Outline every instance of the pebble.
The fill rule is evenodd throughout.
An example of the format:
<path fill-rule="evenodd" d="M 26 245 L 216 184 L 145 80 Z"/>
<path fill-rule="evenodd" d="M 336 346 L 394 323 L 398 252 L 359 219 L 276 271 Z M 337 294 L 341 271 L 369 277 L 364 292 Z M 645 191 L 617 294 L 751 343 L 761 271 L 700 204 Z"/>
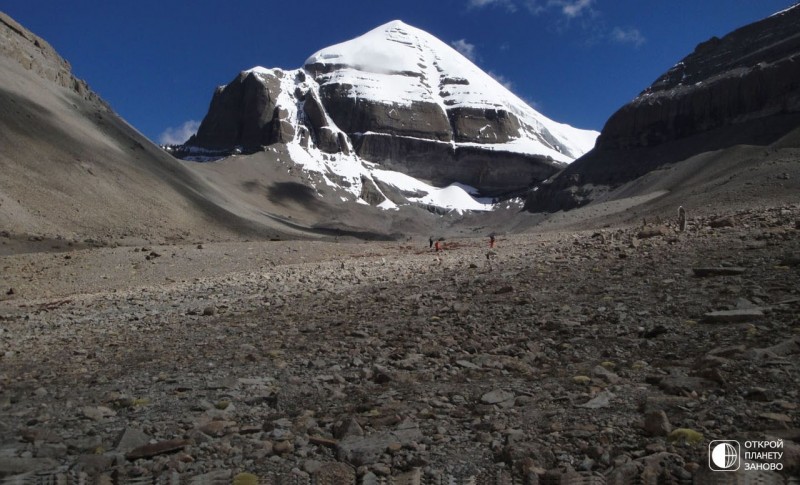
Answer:
<path fill-rule="evenodd" d="M 645 415 L 644 426 L 645 431 L 652 436 L 667 436 L 672 430 L 672 426 L 666 414 L 662 409 L 658 411 L 653 411 Z"/>

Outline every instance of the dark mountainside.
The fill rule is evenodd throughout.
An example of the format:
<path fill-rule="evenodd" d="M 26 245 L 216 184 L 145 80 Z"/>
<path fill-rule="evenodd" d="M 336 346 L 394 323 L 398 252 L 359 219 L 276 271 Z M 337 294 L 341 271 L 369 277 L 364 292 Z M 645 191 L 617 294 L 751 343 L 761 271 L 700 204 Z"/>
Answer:
<path fill-rule="evenodd" d="M 124 121 L 82 81 L 72 75 L 70 65 L 45 41 L 0 11 L 0 173 L 0 229 L 23 238 L 32 237 L 58 240 L 56 245 L 125 243 L 131 241 L 197 238 L 218 239 L 273 234 L 262 225 L 232 212 L 230 201 L 196 176 L 182 163 L 165 153 Z"/>
<path fill-rule="evenodd" d="M 800 8 L 796 7 L 741 28 L 721 38 L 713 38 L 698 45 L 694 52 L 675 65 L 636 98 L 611 116 L 605 125 L 594 149 L 568 167 L 529 196 L 526 208 L 532 212 L 567 210 L 600 198 L 607 192 L 662 167 L 704 153 L 740 145 L 770 146 L 788 135 L 780 147 L 800 146 L 800 140 L 792 134 L 800 125 Z M 696 176 L 705 169 L 702 165 L 694 168 Z M 727 175 L 734 175 L 736 168 L 733 163 Z"/>

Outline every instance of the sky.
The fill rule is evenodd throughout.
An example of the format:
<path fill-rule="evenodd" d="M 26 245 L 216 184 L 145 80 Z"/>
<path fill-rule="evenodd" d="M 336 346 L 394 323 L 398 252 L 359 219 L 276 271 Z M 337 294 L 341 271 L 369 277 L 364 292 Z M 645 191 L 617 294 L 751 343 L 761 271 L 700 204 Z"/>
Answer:
<path fill-rule="evenodd" d="M 317 50 L 356 37 L 395 18 L 426 31 L 457 49 L 536 109 L 553 120 L 581 128 L 600 130 L 609 116 L 693 50 L 697 44 L 790 7 L 796 0 L 420 0 L 359 0 L 335 2 L 316 0 L 177 1 L 165 0 L 110 1 L 106 0 L 43 1 L 35 0 L 0 0 L 0 9 L 51 44 L 72 65 L 74 74 L 85 81 L 124 119 L 156 143 L 181 143 L 195 130 L 206 113 L 215 88 L 233 80 L 240 71 L 257 66 L 297 69 Z"/>

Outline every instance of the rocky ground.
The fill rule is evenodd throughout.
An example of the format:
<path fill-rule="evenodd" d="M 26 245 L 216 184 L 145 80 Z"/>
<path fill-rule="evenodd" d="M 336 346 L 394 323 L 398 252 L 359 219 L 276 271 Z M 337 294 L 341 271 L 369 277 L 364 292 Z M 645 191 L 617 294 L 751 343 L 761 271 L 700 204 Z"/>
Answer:
<path fill-rule="evenodd" d="M 98 477 L 98 483 L 153 483 L 153 477 L 187 477 L 245 484 L 275 476 L 333 484 L 400 476 L 402 483 L 437 482 L 479 476 L 499 481 L 522 477 L 534 483 L 711 483 L 706 447 L 711 439 L 783 440 L 782 473 L 741 471 L 724 475 L 732 480 L 759 479 L 778 484 L 800 473 L 800 204 L 693 219 L 684 233 L 671 224 L 575 233 L 551 233 L 501 236 L 494 251 L 481 239 L 448 240 L 442 253 L 429 252 L 426 241 L 358 244 L 265 242 L 142 247 L 94 248 L 10 255 L 0 258 L 3 298 L 0 302 L 0 477 Z"/>

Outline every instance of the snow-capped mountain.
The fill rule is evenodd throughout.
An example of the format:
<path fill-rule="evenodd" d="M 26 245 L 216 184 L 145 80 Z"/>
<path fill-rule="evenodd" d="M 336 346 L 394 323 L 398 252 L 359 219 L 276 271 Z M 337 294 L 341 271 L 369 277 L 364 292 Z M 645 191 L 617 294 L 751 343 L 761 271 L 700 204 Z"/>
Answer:
<path fill-rule="evenodd" d="M 411 202 L 458 209 L 488 209 L 492 198 L 518 193 L 547 178 L 592 148 L 598 132 L 577 129 L 551 120 L 537 112 L 454 49 L 428 33 L 394 20 L 350 41 L 325 48 L 310 56 L 302 68 L 289 71 L 256 67 L 240 73 L 235 80 L 217 90 L 197 134 L 175 153 L 185 159 L 205 160 L 236 151 L 252 152 L 274 143 L 285 143 L 293 162 L 321 175 L 326 184 L 346 189 L 356 200 L 387 208 Z"/>
<path fill-rule="evenodd" d="M 347 98 L 368 101 L 397 108 L 395 119 L 402 119 L 402 112 L 421 104 L 436 106 L 432 111 L 444 124 L 435 135 L 448 141 L 488 145 L 512 152 L 531 153 L 551 156 L 555 160 L 568 163 L 593 147 L 597 133 L 556 123 L 537 112 L 457 51 L 432 35 L 397 20 L 379 27 L 355 39 L 320 50 L 305 61 L 305 69 L 313 74 L 324 93 L 334 91 L 336 86 L 345 87 Z M 411 132 L 421 131 L 417 125 L 408 123 Z M 496 119 L 490 115 L 499 114 Z"/>

